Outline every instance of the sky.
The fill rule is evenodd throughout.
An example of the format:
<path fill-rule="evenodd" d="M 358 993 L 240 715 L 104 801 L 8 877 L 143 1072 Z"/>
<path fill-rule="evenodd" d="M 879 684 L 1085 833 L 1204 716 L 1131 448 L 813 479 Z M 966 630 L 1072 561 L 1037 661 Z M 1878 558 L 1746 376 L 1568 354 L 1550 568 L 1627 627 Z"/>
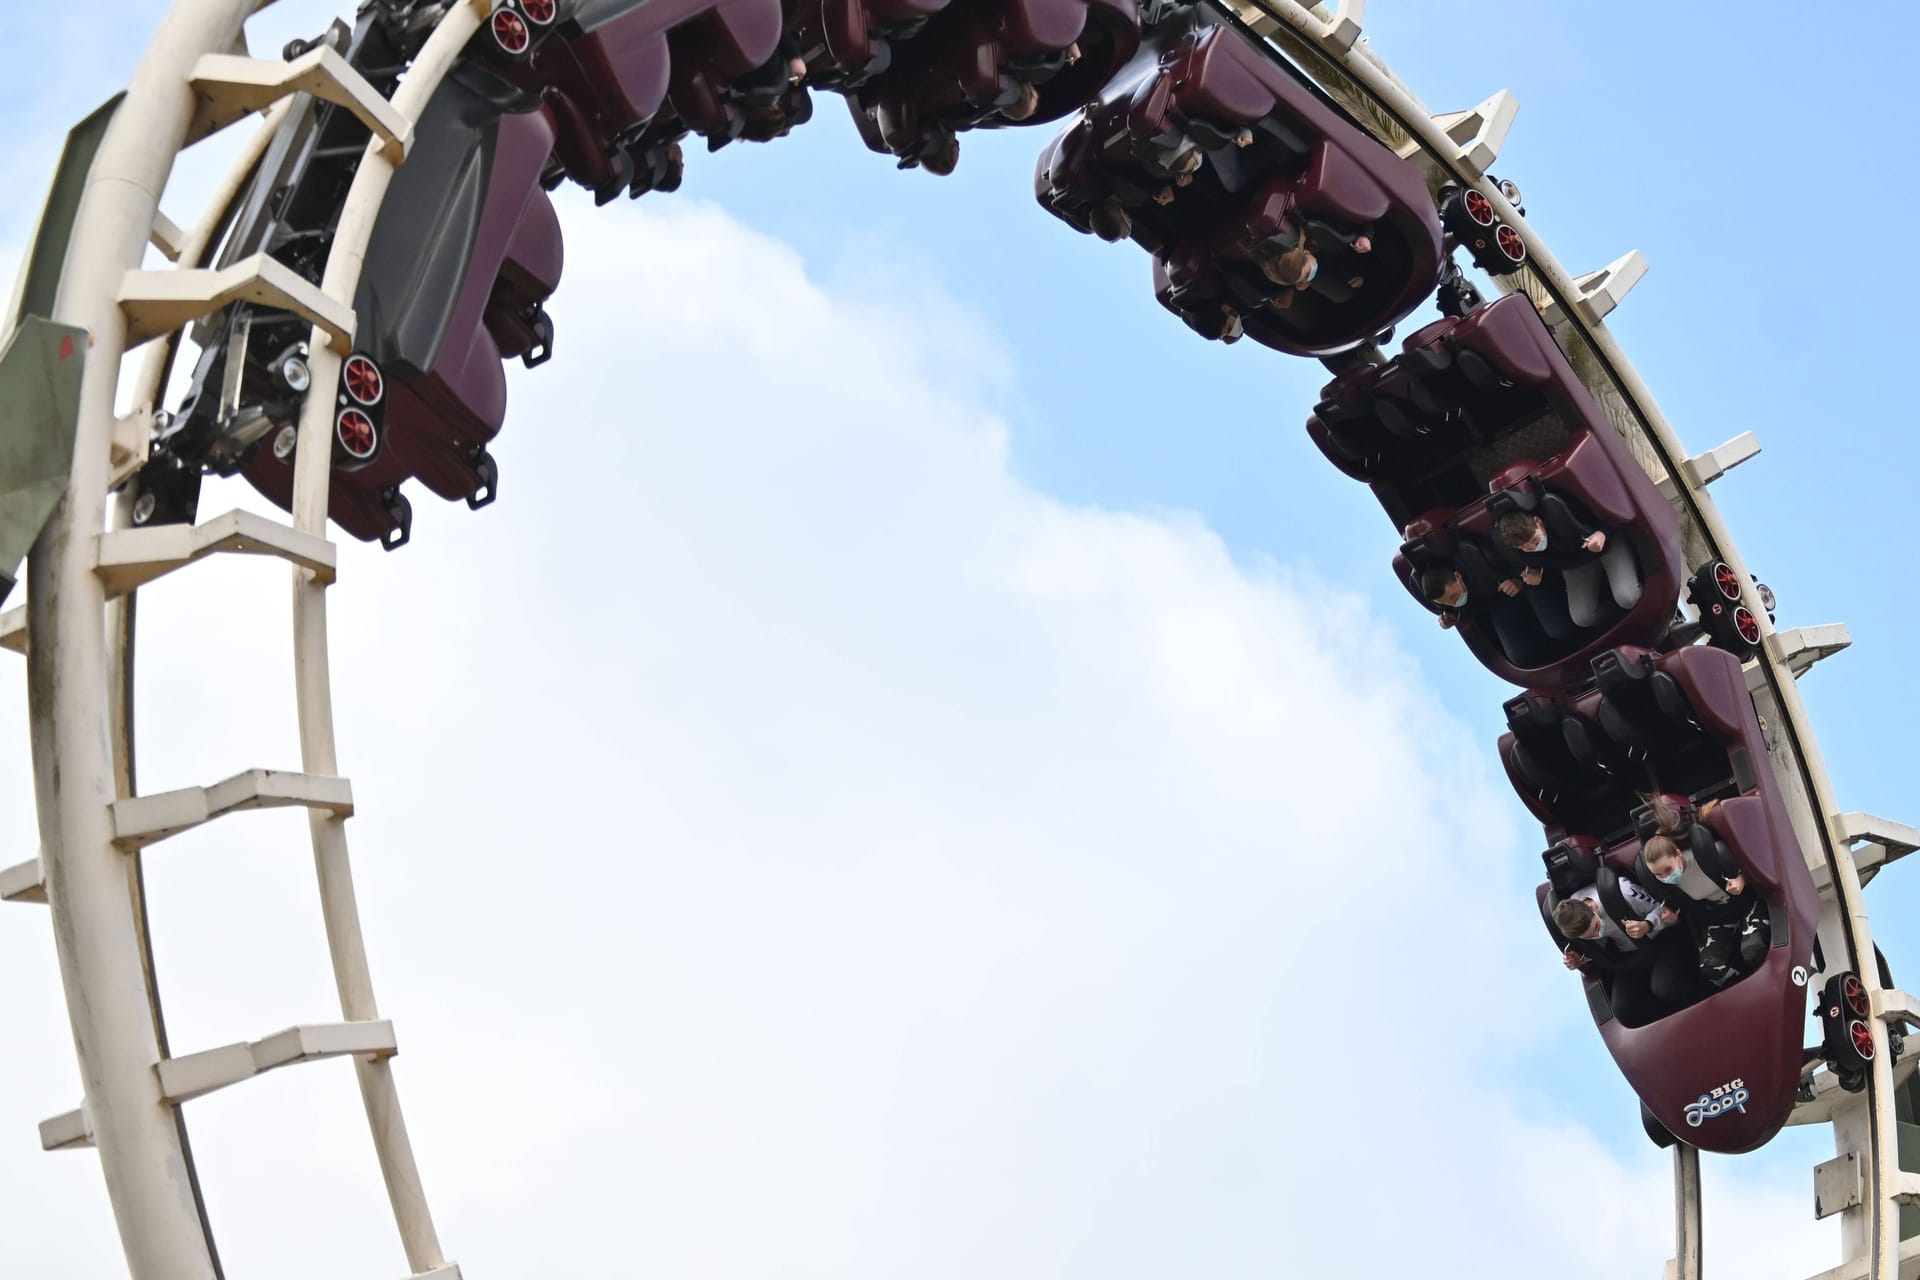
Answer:
<path fill-rule="evenodd" d="M 399 1086 L 443 1244 L 470 1276 L 587 1273 L 704 1277 L 1095 1276 L 1517 1273 L 1549 1256 L 1571 1277 L 1654 1276 L 1672 1248 L 1669 1178 L 1531 908 L 1540 841 L 1494 764 L 1503 687 L 1407 601 L 1386 570 L 1395 538 L 1369 495 L 1328 466 L 1299 429 L 1323 376 L 1309 361 L 1202 343 L 1152 302 L 1146 256 L 1071 233 L 1032 202 L 1030 169 L 1047 130 L 968 136 L 953 178 L 894 172 L 828 99 L 791 139 L 690 157 L 681 194 L 604 208 L 561 192 L 569 259 L 551 365 L 512 371 L 500 503 L 478 514 L 418 494 L 414 544 L 391 556 L 345 539 L 331 604 L 341 757 L 359 808 L 348 829 L 381 1009 L 399 1028 Z M 1737 26 L 1697 7 L 1661 16 L 1540 0 L 1497 24 L 1469 5 L 1375 0 L 1367 27 L 1378 52 L 1438 111 L 1510 88 L 1522 107 L 1498 173 L 1523 185 L 1530 219 L 1575 271 L 1641 248 L 1653 269 L 1610 321 L 1685 441 L 1700 450 L 1752 429 L 1766 452 L 1715 486 L 1747 560 L 1781 597 L 1780 626 L 1847 621 L 1856 644 L 1803 683 L 1843 804 L 1901 820 L 1916 753 L 1897 729 L 1912 594 L 1886 586 L 1920 449 L 1857 341 L 1896 333 L 1902 300 L 1885 265 L 1803 270 L 1805 237 L 1915 202 L 1893 153 L 1912 16 L 1890 4 L 1857 9 L 1838 114 L 1808 109 L 1801 6 L 1748 5 Z M 174 839 L 149 855 L 158 960 L 175 1048 L 207 1047 L 336 1016 L 301 815 L 263 812 Z M 403 1274 L 348 1067 L 334 1062 L 279 1072 L 187 1107 L 228 1275 Z M 297 763 L 283 568 L 269 562 L 207 565 L 141 592 L 140 770 L 144 792 Z M 51 937 L 38 907 L 0 912 L 8 1054 L 0 1073 L 0 1273 L 124 1275 L 94 1157 L 38 1151 L 33 1124 L 79 1101 Z M 108 0 L 22 30 L 23 57 L 4 84 L 0 263 L 10 274 L 65 128 L 125 80 L 159 6 Z M 1838 1260 L 1832 1226 L 1812 1224 L 1810 1165 L 1832 1153 L 1826 1133 L 1791 1131 L 1758 1156 L 1707 1161 L 1711 1265 L 1764 1280 L 1808 1275 Z M 1 682 L 0 809 L 17 860 L 34 848 L 23 679 Z M 1868 894 L 1897 976 L 1920 955 L 1895 867 Z M 286 0 L 255 22 L 256 50 L 317 29 L 330 7 Z M 1780 198 L 1784 158 L 1808 156 L 1828 183 L 1809 208 Z M 183 223 L 220 143 L 189 153 L 167 207 Z M 209 487 L 201 511 L 265 506 L 239 483 Z"/>

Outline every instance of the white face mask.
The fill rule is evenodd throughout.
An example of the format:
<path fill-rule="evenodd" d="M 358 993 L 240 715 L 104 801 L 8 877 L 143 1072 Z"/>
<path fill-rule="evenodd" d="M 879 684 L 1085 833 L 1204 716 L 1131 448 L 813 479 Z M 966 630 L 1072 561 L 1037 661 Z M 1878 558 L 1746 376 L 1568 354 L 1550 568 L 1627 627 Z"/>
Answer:
<path fill-rule="evenodd" d="M 1470 593 L 1463 589 L 1453 603 L 1447 607 L 1457 609 L 1465 605 L 1470 597 Z"/>
<path fill-rule="evenodd" d="M 1537 552 L 1545 549 L 1548 543 L 1548 536 L 1543 526 L 1531 542 L 1520 549 L 1526 552 Z"/>
<path fill-rule="evenodd" d="M 1310 265 L 1306 275 L 1298 287 L 1303 288 L 1314 280 L 1317 275 L 1319 265 L 1317 257 Z"/>

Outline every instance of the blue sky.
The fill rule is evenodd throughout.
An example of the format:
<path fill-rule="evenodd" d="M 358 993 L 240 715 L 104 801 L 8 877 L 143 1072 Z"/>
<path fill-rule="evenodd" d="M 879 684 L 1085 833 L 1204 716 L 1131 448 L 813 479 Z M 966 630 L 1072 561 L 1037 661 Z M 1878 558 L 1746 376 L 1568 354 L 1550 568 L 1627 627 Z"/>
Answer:
<path fill-rule="evenodd" d="M 1751 429 L 1765 452 L 1713 488 L 1751 568 L 1778 593 L 1780 627 L 1846 621 L 1856 645 L 1802 682 L 1843 806 L 1911 822 L 1911 779 L 1920 760 L 1889 711 L 1911 688 L 1898 644 L 1920 615 L 1913 593 L 1887 585 L 1888 550 L 1904 544 L 1920 450 L 1897 392 L 1870 372 L 1900 363 L 1859 348 L 1901 332 L 1906 303 L 1884 264 L 1855 249 L 1814 249 L 1853 227 L 1897 227 L 1917 198 L 1911 169 L 1898 163 L 1905 45 L 1920 23 L 1904 6 L 1862 5 L 1842 99 L 1825 99 L 1803 69 L 1805 9 L 1778 3 L 1748 7 L 1736 25 L 1710 6 L 1662 7 L 1657 19 L 1630 7 L 1541 3 L 1514 7 L 1510 20 L 1489 23 L 1483 5 L 1378 3 L 1369 7 L 1368 38 L 1434 111 L 1464 108 L 1505 87 L 1522 105 L 1496 172 L 1522 184 L 1530 221 L 1576 274 L 1639 247 L 1652 269 L 1609 322 L 1686 444 L 1698 452 Z M 1238 557 L 1273 557 L 1369 594 L 1447 707 L 1493 742 L 1507 690 L 1411 608 L 1385 569 L 1395 541 L 1370 494 L 1329 469 L 1300 426 L 1324 378 L 1318 366 L 1257 348 L 1200 343 L 1153 302 L 1145 254 L 1071 233 L 1031 198 L 1032 139 L 1018 132 L 967 136 L 958 173 L 940 182 L 862 152 L 838 104 L 827 103 L 810 126 L 768 153 L 735 147 L 690 166 L 685 191 L 714 198 L 758 225 L 773 226 L 811 257 L 856 274 L 863 245 L 899 249 L 1002 333 L 1021 361 L 1017 400 L 1009 406 L 1013 468 L 1041 488 L 1066 498 L 1122 508 L 1176 508 L 1198 512 Z M 1920 962 L 1920 922 L 1882 912 L 1875 932 L 1897 967 Z M 1815 157 L 1804 189 L 1787 157 Z M 1583 1041 L 1560 1069 L 1577 1069 L 1593 1047 Z M 1815 266 L 1830 251 L 1849 266 Z M 1900 892 L 1897 874 L 1873 898 Z"/>
<path fill-rule="evenodd" d="M 1641 248 L 1653 269 L 1610 322 L 1685 441 L 1700 450 L 1752 429 L 1766 451 L 1714 488 L 1749 563 L 1780 595 L 1780 626 L 1847 621 L 1856 645 L 1803 683 L 1843 805 L 1912 822 L 1907 783 L 1920 761 L 1896 726 L 1910 696 L 1898 645 L 1920 616 L 1897 573 L 1917 456 L 1895 357 L 1877 351 L 1902 332 L 1897 253 L 1883 249 L 1917 195 L 1897 136 L 1915 19 L 1901 6 L 1864 6 L 1859 26 L 1821 49 L 1844 49 L 1844 90 L 1809 76 L 1803 6 L 1747 5 L 1737 26 L 1702 6 L 1661 11 L 1537 1 L 1493 22 L 1482 5 L 1374 0 L 1367 32 L 1390 66 L 1437 111 L 1469 106 L 1504 86 L 1522 105 L 1498 172 L 1522 184 L 1531 221 L 1575 272 Z M 684 192 L 791 255 L 749 238 L 715 240 L 768 274 L 766 293 L 713 267 L 742 379 L 766 378 L 774 412 L 831 428 L 838 405 L 864 406 L 903 361 L 929 406 L 950 395 L 993 422 L 996 457 L 1023 492 L 1090 519 L 1122 541 L 1147 522 L 1203 538 L 1235 570 L 1342 613 L 1289 657 L 1309 666 L 1336 642 L 1377 657 L 1385 687 L 1416 690 L 1388 726 L 1431 741 L 1380 744 L 1389 757 L 1468 740 L 1490 776 L 1505 689 L 1409 604 L 1386 570 L 1395 539 L 1370 495 L 1329 468 L 1300 428 L 1322 378 L 1319 368 L 1248 344 L 1204 345 L 1153 302 L 1145 254 L 1071 233 L 1031 198 L 1032 162 L 1048 130 L 967 135 L 957 175 L 941 181 L 864 152 L 837 102 L 823 97 L 813 122 L 779 145 L 690 154 Z M 1474 1078 L 1520 1117 L 1547 1126 L 1587 1124 L 1599 1149 L 1627 1162 L 1644 1160 L 1630 1102 L 1580 1012 L 1578 990 L 1543 946 L 1486 952 L 1481 991 L 1533 1016 L 1540 989 L 1562 1002 L 1542 1033 L 1505 1035 L 1463 1015 L 1489 1041 Z M 536 502 L 561 464 L 548 450 L 562 420 L 514 420 L 500 445 L 506 497 L 480 518 L 430 505 L 416 546 L 397 556 L 356 558 L 402 604 L 412 589 L 453 611 L 481 607 L 422 583 L 484 572 L 486 555 L 518 561 L 562 552 L 550 527 L 573 513 Z M 58 16 L 59 53 L 14 69 L 0 102 L 22 141 L 0 160 L 17 190 L 38 192 L 62 127 L 121 82 L 144 36 L 146 5 L 104 4 Z M 1429 844 L 1486 887 L 1484 906 L 1526 921 L 1536 845 L 1515 800 L 1491 818 L 1479 776 L 1464 778 L 1457 810 L 1439 790 L 1416 808 L 1474 829 L 1372 829 L 1364 778 L 1338 827 L 1305 826 L 1286 866 L 1313 867 L 1322 854 L 1363 859 L 1374 843 Z M 624 209 L 593 211 L 577 191 L 562 199 L 574 252 L 555 312 L 557 361 L 515 389 L 540 405 L 573 352 L 605 353 L 607 335 L 644 283 L 602 279 L 582 248 L 697 226 Z M 930 343 L 911 355 L 887 347 L 884 327 L 846 327 L 876 345 L 827 352 L 842 381 L 787 371 L 781 346 L 809 349 L 806 313 L 787 273 L 795 263 L 826 292 L 873 308 L 912 307 L 899 326 Z M 1742 1170 L 1808 1205 L 1808 1166 L 1830 1153 L 1823 1134 L 1790 1134 Z M 597 398 L 548 407 L 641 419 L 664 392 L 607 367 L 573 367 Z M 1895 913 L 1908 871 L 1898 868 L 1870 891 L 1877 933 L 1900 975 L 1920 962 L 1920 925 Z M 515 705 L 567 683 L 473 654 L 469 674 Z M 728 455 L 697 464 L 714 493 L 763 491 L 754 462 Z M 987 646 L 957 596 L 917 604 L 947 614 L 942 637 Z M 1008 666 L 996 686 L 1046 702 L 1044 671 Z M 1278 917 L 1309 873 L 1250 886 Z M 749 619 L 783 618 L 792 604 L 777 590 L 741 605 Z M 26 202 L 0 216 L 0 245 L 16 247 L 30 222 Z M 410 731 L 371 700 L 360 716 L 368 736 Z M 627 625 L 581 595 L 578 631 Z M 765 518 L 743 508 L 705 534 L 743 536 Z M 1304 718 L 1292 732 L 1297 751 L 1340 732 Z M 608 698 L 646 683 L 632 669 L 607 667 Z M 1666 1207 L 1657 1198 L 1632 1228 L 1663 1236 Z M 766 774 L 741 774 L 743 794 L 778 793 Z M 903 665 L 895 694 L 910 703 L 923 688 Z M 312 5 L 265 18 L 299 30 Z M 965 471 L 979 460 L 963 450 L 934 455 Z M 833 522 L 803 504 L 781 518 Z M 1369 707 L 1363 676 L 1346 711 Z M 1194 1080 L 1193 1064 L 1174 1064 L 1169 1079 Z M 671 401 L 697 418 L 698 395 Z M 676 525 L 646 526 L 670 545 Z"/>

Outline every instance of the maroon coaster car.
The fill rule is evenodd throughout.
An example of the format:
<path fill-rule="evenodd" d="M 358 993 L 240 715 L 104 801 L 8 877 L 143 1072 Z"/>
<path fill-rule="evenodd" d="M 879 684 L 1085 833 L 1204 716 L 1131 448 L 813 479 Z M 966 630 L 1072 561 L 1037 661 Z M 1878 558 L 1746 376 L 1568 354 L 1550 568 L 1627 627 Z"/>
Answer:
<path fill-rule="evenodd" d="M 1397 578 L 1425 606 L 1416 578 L 1420 568 L 1483 556 L 1495 580 L 1513 572 L 1495 546 L 1492 523 L 1505 510 L 1533 511 L 1549 493 L 1575 504 L 1594 522 L 1613 529 L 1632 549 L 1640 583 L 1639 601 L 1605 622 L 1532 647 L 1531 653 L 1509 654 L 1482 613 L 1463 616 L 1458 629 L 1477 659 L 1502 678 L 1525 687 L 1557 686 L 1585 680 L 1593 657 L 1616 644 L 1658 644 L 1672 624 L 1685 574 L 1678 519 L 1574 373 L 1527 297 L 1515 293 L 1457 318 L 1443 318 L 1413 333 L 1392 362 L 1350 370 L 1327 384 L 1306 429 L 1323 453 L 1347 474 L 1367 482 L 1406 540 L 1393 562 Z"/>
<path fill-rule="evenodd" d="M 564 252 L 557 217 L 539 181 L 555 136 L 547 113 L 485 72 L 464 69 L 444 82 L 418 124 L 416 155 L 398 170 L 371 239 L 356 305 L 361 321 L 357 344 L 377 368 L 384 430 L 357 464 L 335 468 L 329 515 L 352 535 L 398 547 L 408 536 L 411 508 L 398 488 L 411 475 L 442 497 L 482 507 L 497 495 L 497 468 L 485 448 L 505 421 L 506 387 L 502 360 L 517 356 L 533 366 L 551 353 L 552 330 L 542 305 L 559 283 Z M 265 448 L 254 454 L 244 473 L 259 490 L 284 507 L 291 501 L 292 457 Z"/>
<path fill-rule="evenodd" d="M 517 83 L 543 93 L 558 135 L 547 179 L 550 186 L 565 176 L 590 189 L 602 205 L 619 195 L 678 189 L 684 168 L 678 141 L 691 130 L 705 136 L 714 148 L 740 136 L 767 140 L 811 116 L 806 90 L 788 83 L 781 0 L 589 0 L 524 62 L 504 72 Z"/>
<path fill-rule="evenodd" d="M 545 42 L 513 76 L 516 82 L 542 92 L 557 133 L 548 181 L 565 176 L 592 191 L 601 204 L 629 188 L 637 176 L 636 163 L 622 141 L 654 120 L 665 102 L 670 75 L 670 58 L 665 31 L 704 7 L 690 0 L 673 5 L 652 4 L 622 13 L 590 12 L 563 27 L 559 37 Z"/>
<path fill-rule="evenodd" d="M 1340 114 L 1313 87 L 1230 28 L 1198 20 L 1156 28 L 1136 74 L 1123 74 L 1087 114 L 1048 148 L 1036 172 L 1036 194 L 1042 205 L 1081 231 L 1093 231 L 1092 212 L 1115 201 L 1127 211 L 1132 238 L 1155 252 L 1156 297 L 1199 331 L 1214 336 L 1223 306 L 1232 307 L 1256 341 L 1290 354 L 1330 355 L 1361 345 L 1403 318 L 1440 283 L 1444 236 L 1430 194 L 1416 171 Z M 1348 238 L 1364 232 L 1373 247 L 1367 254 L 1340 253 L 1341 264 L 1303 289 L 1282 289 L 1256 269 L 1254 253 L 1291 247 L 1316 222 Z"/>
<path fill-rule="evenodd" d="M 810 83 L 843 90 L 857 88 L 892 65 L 898 44 L 920 33 L 928 19 L 945 8 L 949 0 L 797 0 L 787 27 L 809 69 Z"/>
<path fill-rule="evenodd" d="M 1547 859 L 1551 878 L 1535 894 L 1557 948 L 1566 944 L 1551 920 L 1552 904 L 1586 884 L 1597 884 L 1632 875 L 1642 836 L 1651 832 L 1635 790 L 1719 801 L 1704 823 L 1765 906 L 1765 947 L 1733 981 L 1680 1008 L 1642 1007 L 1640 1017 L 1621 1017 L 1615 1001 L 1617 977 L 1588 959 L 1581 966 L 1589 1004 L 1608 1049 L 1654 1121 L 1668 1133 L 1705 1150 L 1733 1153 L 1751 1150 L 1768 1141 L 1788 1120 L 1800 1085 L 1809 978 L 1819 906 L 1817 894 L 1767 762 L 1766 746 L 1737 657 L 1704 644 L 1664 654 L 1624 647 L 1595 662 L 1596 686 L 1564 705 L 1560 739 L 1591 776 L 1580 778 L 1536 749 L 1543 726 L 1525 716 L 1522 731 L 1501 737 L 1501 755 L 1517 788 L 1557 841 Z M 1592 774 L 1609 773 L 1608 785 L 1594 785 Z M 1683 934 L 1672 945 L 1692 945 Z"/>
<path fill-rule="evenodd" d="M 1443 261 L 1443 233 L 1430 195 L 1416 170 L 1340 115 L 1292 75 L 1231 30 L 1220 28 L 1190 37 L 1163 68 L 1165 124 L 1177 127 L 1182 116 L 1247 127 L 1264 122 L 1305 152 L 1251 191 L 1219 223 L 1190 230 L 1157 251 L 1157 297 L 1176 313 L 1229 301 L 1240 312 L 1248 336 L 1278 351 L 1309 356 L 1331 355 L 1368 342 L 1404 318 L 1439 286 Z M 1251 256 L 1257 246 L 1293 247 L 1305 233 L 1312 239 L 1323 270 L 1304 290 L 1277 286 L 1258 270 Z M 1364 233 L 1373 244 L 1370 253 L 1334 252 L 1312 232 L 1316 222 L 1348 236 Z"/>
<path fill-rule="evenodd" d="M 902 157 L 903 166 L 940 161 L 936 158 L 956 133 L 973 128 L 1036 124 L 1055 120 L 1087 103 L 1135 55 L 1141 40 L 1140 12 L 1135 0 L 953 0 L 932 14 L 913 38 L 895 48 L 889 68 L 868 75 L 847 99 L 858 131 L 870 150 Z"/>

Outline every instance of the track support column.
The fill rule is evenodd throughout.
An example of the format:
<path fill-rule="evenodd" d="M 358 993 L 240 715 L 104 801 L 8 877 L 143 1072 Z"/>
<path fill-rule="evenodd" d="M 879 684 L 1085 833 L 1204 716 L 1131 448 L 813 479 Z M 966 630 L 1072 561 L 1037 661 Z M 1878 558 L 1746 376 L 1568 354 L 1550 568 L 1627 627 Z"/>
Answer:
<path fill-rule="evenodd" d="M 1681 1141 L 1673 1146 L 1676 1237 L 1676 1254 L 1670 1265 L 1667 1280 L 1703 1280 L 1703 1223 L 1699 1150 Z"/>

